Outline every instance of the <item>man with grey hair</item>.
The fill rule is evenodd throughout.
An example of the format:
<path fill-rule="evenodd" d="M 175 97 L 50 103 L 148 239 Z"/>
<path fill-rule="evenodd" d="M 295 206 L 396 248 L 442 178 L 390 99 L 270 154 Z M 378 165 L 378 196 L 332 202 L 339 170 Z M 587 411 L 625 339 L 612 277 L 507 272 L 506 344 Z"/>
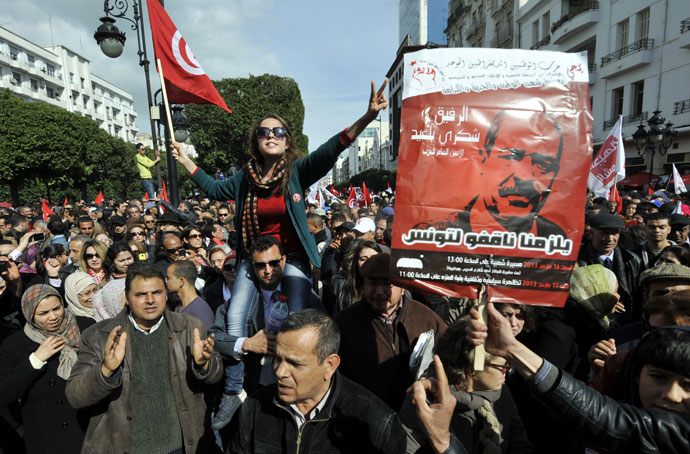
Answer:
<path fill-rule="evenodd" d="M 377 397 L 359 385 L 340 375 L 337 371 L 340 361 L 338 354 L 340 336 L 337 326 L 329 316 L 315 309 L 307 309 L 292 314 L 284 321 L 278 334 L 274 364 L 276 383 L 261 390 L 245 401 L 233 420 L 234 438 L 226 451 L 230 453 L 249 453 L 261 446 L 281 446 L 289 451 L 297 450 L 310 452 L 317 448 L 324 452 L 400 453 L 405 451 L 405 437 L 398 416 Z"/>

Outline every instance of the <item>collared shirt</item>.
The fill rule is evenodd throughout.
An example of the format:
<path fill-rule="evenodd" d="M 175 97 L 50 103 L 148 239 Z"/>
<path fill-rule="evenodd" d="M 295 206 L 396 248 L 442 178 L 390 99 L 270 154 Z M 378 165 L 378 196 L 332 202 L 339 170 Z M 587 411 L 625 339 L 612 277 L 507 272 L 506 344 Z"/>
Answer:
<path fill-rule="evenodd" d="M 260 288 L 262 296 L 264 311 L 264 326 L 266 326 L 268 315 L 273 304 L 273 302 L 271 302 L 271 298 L 274 292 L 280 292 L 281 288 L 280 283 L 275 290 L 267 290 Z M 242 349 L 242 345 L 246 337 L 238 338 L 234 346 L 234 351 L 236 355 L 244 355 L 247 353 Z"/>
<path fill-rule="evenodd" d="M 399 304 L 397 308 L 392 312 L 390 316 L 379 315 L 378 317 L 384 324 L 388 325 L 392 325 L 397 318 L 403 306 L 404 302 L 404 295 L 401 299 Z"/>
<path fill-rule="evenodd" d="M 296 423 L 299 431 L 305 423 L 309 420 L 314 419 L 322 410 L 326 403 L 331 391 L 333 384 L 332 380 L 328 390 L 324 396 L 311 412 L 309 412 L 308 419 L 304 416 L 295 404 L 289 404 L 289 409 L 293 412 L 293 417 Z"/>
<path fill-rule="evenodd" d="M 607 260 L 611 260 L 611 264 L 613 264 L 614 257 L 615 253 L 615 250 L 611 250 L 613 251 L 608 255 L 600 255 L 599 258 L 600 263 L 604 266 L 606 266 L 606 262 Z"/>
<path fill-rule="evenodd" d="M 140 332 L 146 335 L 152 334 L 154 332 L 160 327 L 164 320 L 164 316 L 161 316 L 158 322 L 152 327 L 147 331 L 139 327 L 135 320 L 130 312 L 128 315 L 128 317 L 135 329 Z"/>

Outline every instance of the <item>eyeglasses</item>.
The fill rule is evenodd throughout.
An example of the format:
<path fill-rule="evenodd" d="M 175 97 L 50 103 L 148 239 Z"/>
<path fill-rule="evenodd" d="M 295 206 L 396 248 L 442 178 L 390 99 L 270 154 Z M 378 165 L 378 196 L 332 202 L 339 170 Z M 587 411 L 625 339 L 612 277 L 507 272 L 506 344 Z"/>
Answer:
<path fill-rule="evenodd" d="M 231 264 L 227 264 L 223 267 L 223 271 L 227 271 L 229 272 L 234 271 L 236 270 L 236 266 Z"/>
<path fill-rule="evenodd" d="M 281 127 L 270 128 L 264 127 L 258 127 L 256 130 L 257 136 L 260 140 L 269 138 L 270 133 L 273 133 L 273 136 L 278 140 L 282 140 L 286 138 L 287 133 L 285 128 Z"/>
<path fill-rule="evenodd" d="M 279 259 L 273 260 L 266 262 L 253 262 L 252 266 L 256 269 L 263 269 L 268 265 L 272 268 L 276 268 L 280 266 L 282 259 L 283 258 Z"/>
<path fill-rule="evenodd" d="M 196 239 L 201 239 L 202 237 L 202 235 L 200 234 L 191 234 L 187 237 L 189 238 Z"/>
<path fill-rule="evenodd" d="M 218 216 L 221 217 L 226 217 L 230 214 L 228 213 L 219 213 Z"/>
<path fill-rule="evenodd" d="M 92 296 L 96 293 L 97 289 L 97 287 L 93 287 L 93 288 L 89 290 L 85 290 L 82 292 L 78 293 L 78 296 L 83 298 L 87 297 Z"/>
<path fill-rule="evenodd" d="M 499 370 L 504 373 L 509 373 L 512 368 L 509 364 L 501 365 L 490 363 L 487 364 L 488 367 L 492 367 Z"/>
<path fill-rule="evenodd" d="M 101 258 L 96 254 L 85 253 L 84 256 L 86 260 L 90 260 L 96 258 Z"/>
<path fill-rule="evenodd" d="M 141 231 L 136 231 L 138 232 L 131 232 L 132 236 L 145 236 L 145 232 Z"/>
<path fill-rule="evenodd" d="M 167 249 L 166 247 L 166 252 L 171 255 L 176 255 L 183 254 L 185 251 L 184 247 L 180 247 L 172 249 Z"/>
<path fill-rule="evenodd" d="M 144 220 L 144 223 L 147 224 L 154 224 L 157 222 L 154 220 Z"/>

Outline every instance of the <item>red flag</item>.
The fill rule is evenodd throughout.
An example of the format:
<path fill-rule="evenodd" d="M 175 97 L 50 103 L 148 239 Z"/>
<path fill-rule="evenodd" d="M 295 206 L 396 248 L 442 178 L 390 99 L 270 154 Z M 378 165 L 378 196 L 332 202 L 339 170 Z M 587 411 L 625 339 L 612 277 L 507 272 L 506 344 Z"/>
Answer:
<path fill-rule="evenodd" d="M 63 203 L 63 208 L 67 205 L 68 201 L 68 200 L 66 196 L 65 199 Z"/>
<path fill-rule="evenodd" d="M 162 180 L 162 186 L 163 186 L 161 195 L 161 199 L 167 202 L 169 202 L 167 193 L 167 189 L 164 180 Z"/>
<path fill-rule="evenodd" d="M 654 190 L 651 187 L 651 185 L 648 185 L 648 194 L 654 194 Z"/>
<path fill-rule="evenodd" d="M 350 188 L 349 197 L 347 203 L 348 207 L 351 208 L 355 208 L 358 206 L 358 202 L 356 192 L 355 194 L 355 190 L 350 184 Z"/>
<path fill-rule="evenodd" d="M 332 194 L 336 196 L 340 196 L 340 192 L 335 189 L 333 185 L 331 185 L 329 190 Z"/>
<path fill-rule="evenodd" d="M 145 193 L 144 199 L 146 200 L 144 201 L 147 201 L 149 200 L 149 195 L 147 190 Z"/>
<path fill-rule="evenodd" d="M 348 192 L 351 192 L 353 188 L 352 184 L 350 184 L 348 190 Z"/>
<path fill-rule="evenodd" d="M 362 185 L 362 190 L 364 198 L 364 203 L 367 208 L 372 202 L 372 199 L 366 186 L 365 182 L 363 180 Z"/>
<path fill-rule="evenodd" d="M 99 205 L 104 201 L 104 197 L 101 190 L 99 192 L 94 202 L 95 203 Z"/>
<path fill-rule="evenodd" d="M 48 204 L 45 199 L 42 199 L 42 203 L 43 221 L 47 220 L 49 215 L 55 215 L 55 214 Z"/>
<path fill-rule="evenodd" d="M 612 200 L 616 202 L 616 213 L 620 214 L 622 211 L 622 199 L 618 190 L 617 189 L 616 185 L 614 184 L 611 189 L 610 191 L 609 198 L 608 200 Z"/>
<path fill-rule="evenodd" d="M 156 58 L 160 59 L 164 74 L 168 99 L 171 103 L 182 104 L 214 104 L 232 113 L 203 69 L 199 64 L 182 35 L 158 1 L 148 1 L 149 16 Z"/>

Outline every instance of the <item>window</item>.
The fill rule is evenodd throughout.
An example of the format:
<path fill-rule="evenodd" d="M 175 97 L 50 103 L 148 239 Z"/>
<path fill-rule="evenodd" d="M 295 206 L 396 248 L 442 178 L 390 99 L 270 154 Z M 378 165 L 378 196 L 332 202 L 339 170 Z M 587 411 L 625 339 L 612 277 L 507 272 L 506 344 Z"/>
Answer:
<path fill-rule="evenodd" d="M 71 84 L 74 83 L 74 73 L 71 73 L 70 71 L 69 80 Z"/>
<path fill-rule="evenodd" d="M 639 38 L 640 40 L 644 39 L 648 39 L 649 33 L 650 11 L 651 9 L 647 8 L 638 13 L 639 31 Z"/>
<path fill-rule="evenodd" d="M 612 91 L 612 112 L 611 119 L 617 119 L 619 115 L 623 115 L 623 108 L 624 90 L 622 86 L 613 90 Z"/>
<path fill-rule="evenodd" d="M 35 65 L 35 57 L 32 55 L 27 55 L 28 59 L 28 63 L 30 67 L 34 67 Z"/>
<path fill-rule="evenodd" d="M 30 84 L 32 93 L 33 92 L 38 92 L 38 83 L 36 80 L 32 79 L 30 79 Z"/>
<path fill-rule="evenodd" d="M 628 18 L 618 24 L 618 38 L 617 36 L 618 42 L 618 48 L 622 48 L 628 45 L 629 22 Z"/>
<path fill-rule="evenodd" d="M 55 93 L 53 89 L 54 88 L 48 87 L 46 89 L 46 94 L 48 98 L 54 99 L 56 98 Z"/>
<path fill-rule="evenodd" d="M 81 86 L 82 89 L 86 88 L 85 87 L 85 80 L 84 78 L 80 78 Z"/>
<path fill-rule="evenodd" d="M 643 109 L 644 82 L 645 80 L 643 80 L 636 82 L 631 85 L 631 93 L 632 97 L 631 102 L 631 115 L 638 115 L 642 113 Z"/>
<path fill-rule="evenodd" d="M 20 74 L 16 72 L 12 72 L 12 76 L 11 83 L 14 85 L 20 85 L 21 83 L 21 76 Z"/>
<path fill-rule="evenodd" d="M 538 41 L 539 43 L 539 20 L 537 20 L 533 22 L 532 29 L 532 44 L 535 45 Z"/>
<path fill-rule="evenodd" d="M 545 37 L 550 35 L 550 12 L 548 11 L 543 15 L 542 20 L 542 37 Z"/>
<path fill-rule="evenodd" d="M 50 77 L 55 77 L 55 68 L 53 65 L 47 64 L 46 67 L 46 71 L 47 75 L 52 76 Z"/>

